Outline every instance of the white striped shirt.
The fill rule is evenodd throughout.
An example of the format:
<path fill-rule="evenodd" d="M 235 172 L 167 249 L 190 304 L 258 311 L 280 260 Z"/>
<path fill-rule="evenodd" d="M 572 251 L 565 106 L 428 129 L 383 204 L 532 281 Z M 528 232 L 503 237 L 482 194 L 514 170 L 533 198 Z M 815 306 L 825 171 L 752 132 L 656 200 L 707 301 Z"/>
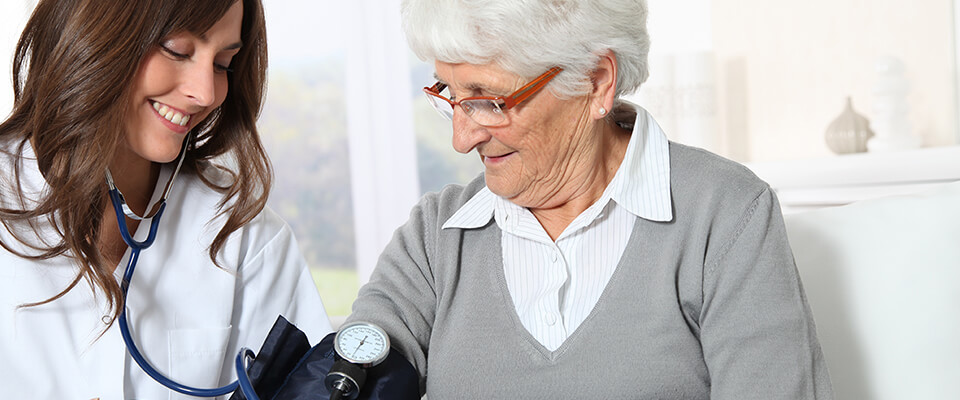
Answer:
<path fill-rule="evenodd" d="M 556 350 L 574 332 L 593 310 L 617 266 L 629 240 L 637 217 L 655 221 L 669 221 L 673 219 L 670 195 L 668 141 L 662 130 L 645 110 L 627 101 L 615 107 L 614 117 L 619 124 L 633 130 L 625 156 L 616 174 L 599 199 L 582 213 L 553 241 L 530 211 L 494 194 L 487 188 L 482 189 L 444 223 L 443 228 L 476 228 L 486 225 L 492 216 L 503 233 L 501 241 L 505 280 L 519 319 L 528 332 L 550 351 Z"/>

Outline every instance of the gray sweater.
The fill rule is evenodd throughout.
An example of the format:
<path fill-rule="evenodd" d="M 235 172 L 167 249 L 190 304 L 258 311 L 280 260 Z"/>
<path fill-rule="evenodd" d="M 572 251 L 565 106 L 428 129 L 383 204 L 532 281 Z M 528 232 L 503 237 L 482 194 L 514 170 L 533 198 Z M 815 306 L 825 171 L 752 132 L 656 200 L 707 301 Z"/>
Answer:
<path fill-rule="evenodd" d="M 425 196 L 413 210 L 409 221 L 398 230 L 381 256 L 370 282 L 361 289 L 348 321 L 365 320 L 381 325 L 422 376 L 421 387 L 431 399 L 831 399 L 832 389 L 808 304 L 793 260 L 776 197 L 769 187 L 744 167 L 701 150 L 671 143 L 670 152 L 674 220 L 666 223 L 637 219 L 630 242 L 615 272 L 589 317 L 555 352 L 548 351 L 523 328 L 504 280 L 499 228 L 493 221 L 479 229 L 441 229 L 442 224 L 485 184 L 482 175 L 466 186 L 452 186 Z"/>

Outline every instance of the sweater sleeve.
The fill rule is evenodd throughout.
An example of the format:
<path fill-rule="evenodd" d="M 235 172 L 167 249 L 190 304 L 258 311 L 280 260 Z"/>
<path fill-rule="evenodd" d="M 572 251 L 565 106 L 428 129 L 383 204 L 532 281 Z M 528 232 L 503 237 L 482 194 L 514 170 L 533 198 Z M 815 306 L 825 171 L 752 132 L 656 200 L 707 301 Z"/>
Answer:
<path fill-rule="evenodd" d="M 353 303 L 352 312 L 346 322 L 365 321 L 377 324 L 388 333 L 393 348 L 401 352 L 419 372 L 421 393 L 424 393 L 427 371 L 427 355 L 436 309 L 437 299 L 436 286 L 428 255 L 436 234 L 436 213 L 427 211 L 436 208 L 433 198 L 428 194 L 411 212 L 409 220 L 398 229 L 382 253 L 369 282 L 360 289 L 357 300 Z"/>
<path fill-rule="evenodd" d="M 703 305 L 700 317 L 701 339 L 705 361 L 710 375 L 712 399 L 830 399 L 834 396 L 810 309 L 807 303 L 787 238 L 780 208 L 775 195 L 767 186 L 743 212 L 734 230 L 723 243 L 718 257 L 704 264 L 703 289 Z"/>

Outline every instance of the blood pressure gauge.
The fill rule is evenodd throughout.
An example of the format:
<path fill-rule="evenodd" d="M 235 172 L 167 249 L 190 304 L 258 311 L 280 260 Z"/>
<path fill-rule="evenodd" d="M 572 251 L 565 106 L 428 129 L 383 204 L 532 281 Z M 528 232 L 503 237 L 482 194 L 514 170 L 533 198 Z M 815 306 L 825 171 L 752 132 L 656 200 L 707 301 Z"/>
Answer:
<path fill-rule="evenodd" d="M 334 349 L 338 357 L 325 378 L 325 384 L 330 390 L 332 399 L 355 399 L 358 395 L 365 382 L 366 376 L 365 368 L 376 366 L 386 359 L 390 350 L 390 343 L 389 338 L 383 329 L 371 323 L 363 322 L 353 322 L 341 328 L 334 337 Z"/>
<path fill-rule="evenodd" d="M 342 359 L 365 368 L 375 366 L 384 360 L 389 353 L 390 345 L 389 337 L 383 330 L 374 324 L 363 322 L 355 322 L 345 326 L 339 330 L 334 340 L 334 348 L 336 352 Z"/>

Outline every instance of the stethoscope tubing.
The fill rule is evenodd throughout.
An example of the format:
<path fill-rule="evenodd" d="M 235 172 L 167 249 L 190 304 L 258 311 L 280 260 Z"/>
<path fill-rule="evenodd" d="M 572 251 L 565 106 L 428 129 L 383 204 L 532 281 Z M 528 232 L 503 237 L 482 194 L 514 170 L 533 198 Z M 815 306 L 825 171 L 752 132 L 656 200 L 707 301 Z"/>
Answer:
<path fill-rule="evenodd" d="M 108 191 L 110 196 L 116 216 L 119 230 L 124 241 L 131 249 L 137 253 L 141 250 L 150 247 L 153 243 L 157 234 L 160 220 L 166 205 L 166 199 L 163 200 L 157 212 L 152 219 L 149 233 L 147 238 L 143 241 L 136 241 L 130 233 L 125 220 L 126 216 L 121 206 L 122 202 L 119 190 L 114 188 Z M 128 261 L 128 270 L 132 278 L 132 272 L 135 267 L 134 261 L 132 269 Z M 124 281 L 126 282 L 129 278 L 125 272 Z"/>
<path fill-rule="evenodd" d="M 251 349 L 243 347 L 236 357 L 235 363 L 235 367 L 238 377 L 237 382 L 242 392 L 247 400 L 260 400 L 250 380 L 247 370 L 246 360 L 255 358 L 256 354 Z"/>
<path fill-rule="evenodd" d="M 116 214 L 119 229 L 124 242 L 129 246 L 131 250 L 121 283 L 124 304 L 118 321 L 121 335 L 129 353 L 143 371 L 157 382 L 171 390 L 187 395 L 199 397 L 213 397 L 225 395 L 235 391 L 239 386 L 248 400 L 259 400 L 249 380 L 244 363 L 246 357 L 255 358 L 254 351 L 244 347 L 237 356 L 237 370 L 238 380 L 224 386 L 210 389 L 196 388 L 179 383 L 165 376 L 150 365 L 140 352 L 130 332 L 126 312 L 126 304 L 127 294 L 141 250 L 148 248 L 152 245 L 156 237 L 159 225 L 166 203 L 165 198 L 152 218 L 148 237 L 142 241 L 136 241 L 129 232 L 125 219 L 120 192 L 115 188 L 108 191 Z"/>

